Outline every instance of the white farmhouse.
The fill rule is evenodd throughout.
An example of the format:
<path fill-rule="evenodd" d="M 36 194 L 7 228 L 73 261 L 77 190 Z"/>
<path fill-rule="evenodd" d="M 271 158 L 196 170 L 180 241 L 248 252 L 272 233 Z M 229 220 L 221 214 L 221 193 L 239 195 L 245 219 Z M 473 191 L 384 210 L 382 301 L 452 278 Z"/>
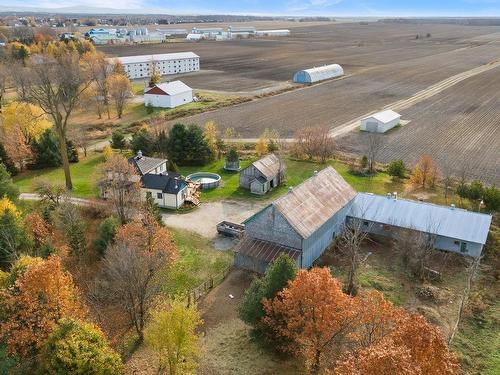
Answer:
<path fill-rule="evenodd" d="M 385 111 L 379 112 L 372 115 L 361 120 L 360 130 L 365 131 L 379 133 L 384 133 L 396 126 L 400 124 L 401 115 L 391 110 L 387 110 Z"/>
<path fill-rule="evenodd" d="M 154 107 L 169 108 L 174 108 L 181 105 L 189 103 L 193 101 L 193 89 L 188 86 L 181 81 L 176 81 L 161 83 L 145 89 L 144 100 L 145 105 Z"/>

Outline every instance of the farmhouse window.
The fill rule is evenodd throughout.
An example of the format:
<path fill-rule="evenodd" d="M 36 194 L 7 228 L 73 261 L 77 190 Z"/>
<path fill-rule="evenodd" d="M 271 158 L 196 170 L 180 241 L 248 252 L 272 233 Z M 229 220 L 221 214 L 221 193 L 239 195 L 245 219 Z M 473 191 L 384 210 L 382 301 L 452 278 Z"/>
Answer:
<path fill-rule="evenodd" d="M 460 246 L 460 241 L 454 241 L 454 244 L 458 246 L 459 244 Z"/>
<path fill-rule="evenodd" d="M 162 199 L 162 193 L 157 193 L 157 199 Z"/>

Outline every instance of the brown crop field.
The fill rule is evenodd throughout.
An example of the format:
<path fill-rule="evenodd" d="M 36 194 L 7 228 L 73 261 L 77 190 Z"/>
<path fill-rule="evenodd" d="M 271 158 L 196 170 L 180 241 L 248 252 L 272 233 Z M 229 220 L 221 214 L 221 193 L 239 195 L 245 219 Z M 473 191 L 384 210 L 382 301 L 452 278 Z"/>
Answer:
<path fill-rule="evenodd" d="M 406 125 L 388 132 L 385 136 L 384 146 L 379 157 L 380 161 L 388 162 L 396 158 L 401 158 L 410 165 L 414 164 L 421 154 L 426 153 L 431 155 L 443 172 L 447 171 L 457 176 L 464 174 L 469 178 L 477 178 L 486 182 L 500 184 L 500 67 L 499 67 L 466 80 L 445 91 L 402 111 L 402 119 L 411 121 Z M 352 132 L 340 141 L 343 147 L 350 152 L 364 153 L 367 134 L 362 132 Z"/>
<path fill-rule="evenodd" d="M 115 46 L 100 47 L 105 53 L 127 55 L 191 50 L 201 56 L 202 72 L 184 76 L 183 80 L 199 89 L 241 92 L 260 90 L 285 84 L 297 70 L 327 63 L 340 63 L 347 73 L 344 78 L 328 81 L 230 107 L 185 118 L 182 122 L 203 124 L 212 119 L 220 128 L 233 127 L 243 138 L 256 138 L 265 128 L 278 129 L 284 136 L 292 137 L 295 131 L 305 126 L 328 126 L 334 131 L 358 117 L 409 98 L 452 77 L 500 59 L 500 27 L 482 27 L 453 25 L 358 23 L 300 25 L 291 27 L 291 37 L 268 39 L 253 39 L 221 42 L 169 43 L 159 45 Z M 495 105 L 500 108 L 499 103 L 490 101 L 500 93 L 499 69 L 495 68 L 459 82 L 440 93 L 438 89 L 432 97 L 418 99 L 403 111 L 403 118 L 413 120 L 410 124 L 387 135 L 388 145 L 381 157 L 381 162 L 403 157 L 410 164 L 423 152 L 432 153 L 436 160 L 457 173 L 464 159 L 468 161 L 475 176 L 499 183 L 499 142 L 500 114 L 494 112 Z M 362 153 L 362 135 L 354 133 L 343 139 L 346 149 Z"/>

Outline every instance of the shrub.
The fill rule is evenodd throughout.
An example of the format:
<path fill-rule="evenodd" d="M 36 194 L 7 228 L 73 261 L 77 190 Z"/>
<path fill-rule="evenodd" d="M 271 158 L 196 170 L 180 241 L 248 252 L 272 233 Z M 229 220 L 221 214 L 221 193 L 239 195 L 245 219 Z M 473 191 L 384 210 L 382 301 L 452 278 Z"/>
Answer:
<path fill-rule="evenodd" d="M 70 319 L 62 319 L 47 340 L 42 352 L 42 360 L 44 369 L 47 373 L 54 374 L 73 374 L 106 375 L 123 374 L 124 370 L 123 364 L 119 355 L 110 348 L 103 334 L 100 329 L 92 324 L 77 321 Z"/>
<path fill-rule="evenodd" d="M 11 200 L 16 200 L 19 195 L 19 191 L 18 187 L 14 184 L 10 175 L 5 165 L 0 163 L 0 198 L 5 197 L 9 198 Z"/>
<path fill-rule="evenodd" d="M 397 160 L 393 160 L 389 165 L 387 169 L 387 173 L 392 177 L 401 179 L 405 178 L 406 171 L 406 167 L 403 161 L 399 159 Z"/>
<path fill-rule="evenodd" d="M 360 160 L 360 166 L 362 169 L 366 169 L 368 165 L 368 159 L 366 155 L 365 156 L 364 154 Z"/>

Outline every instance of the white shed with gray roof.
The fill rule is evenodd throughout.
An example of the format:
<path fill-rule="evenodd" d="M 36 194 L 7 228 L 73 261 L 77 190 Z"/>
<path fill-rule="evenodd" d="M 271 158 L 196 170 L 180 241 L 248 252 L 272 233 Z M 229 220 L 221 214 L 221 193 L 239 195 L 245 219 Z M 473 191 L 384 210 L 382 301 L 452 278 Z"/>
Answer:
<path fill-rule="evenodd" d="M 391 110 L 384 110 L 386 111 L 379 112 L 362 119 L 360 129 L 364 131 L 379 133 L 384 133 L 391 129 L 400 124 L 401 115 Z"/>
<path fill-rule="evenodd" d="M 253 194 L 263 195 L 280 184 L 284 171 L 284 164 L 274 154 L 270 154 L 254 162 L 249 166 L 240 172 L 240 187 L 250 190 Z"/>

